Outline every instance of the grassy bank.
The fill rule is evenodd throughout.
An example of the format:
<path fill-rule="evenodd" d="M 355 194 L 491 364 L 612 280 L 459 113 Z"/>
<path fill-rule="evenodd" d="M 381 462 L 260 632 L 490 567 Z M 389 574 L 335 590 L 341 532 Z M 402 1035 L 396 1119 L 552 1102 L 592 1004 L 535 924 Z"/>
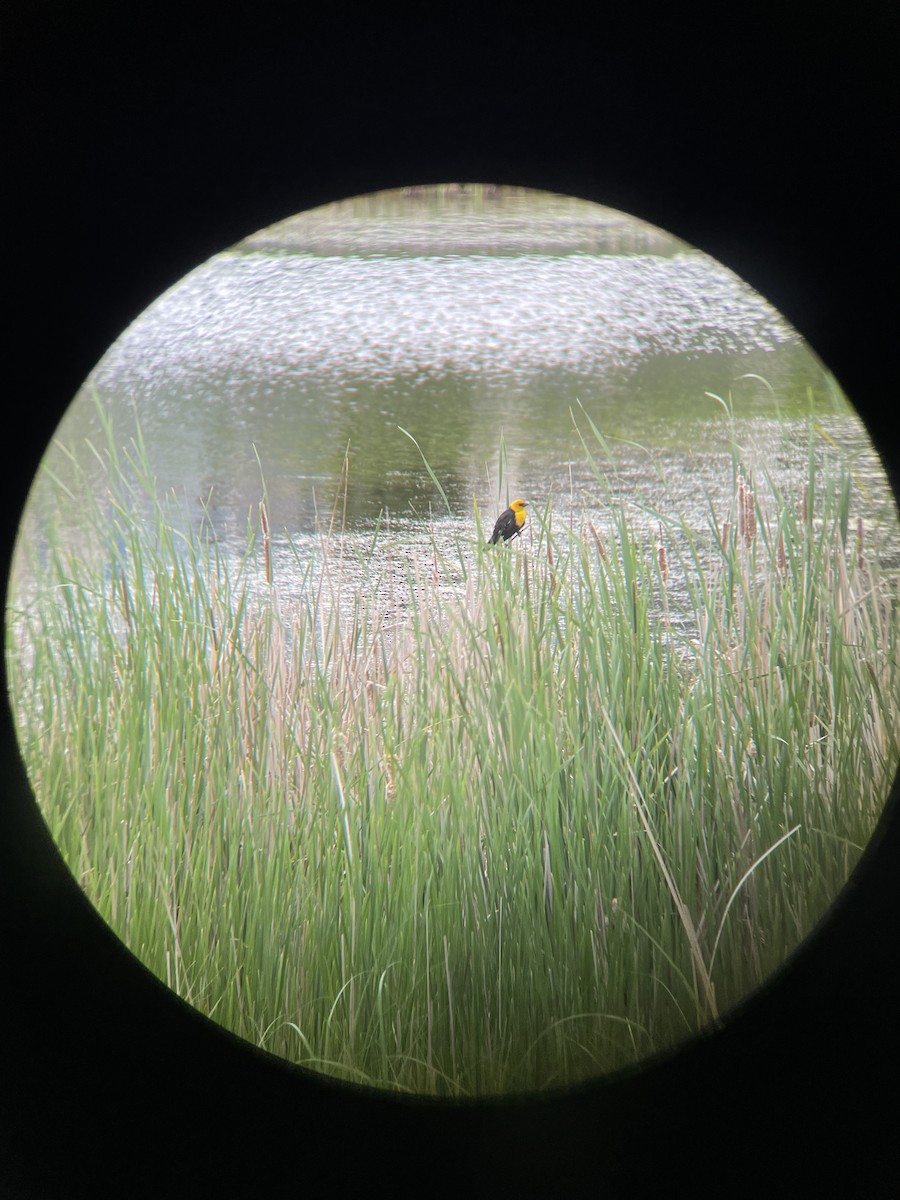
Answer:
<path fill-rule="evenodd" d="M 694 1033 L 765 978 L 808 933 L 842 886 L 873 829 L 898 760 L 897 635 L 893 593 L 854 513 L 850 476 L 809 476 L 805 493 L 760 505 L 736 467 L 734 503 L 698 538 L 673 516 L 659 522 L 658 542 L 639 538 L 622 509 L 594 510 L 580 531 L 555 531 L 549 513 L 533 515 L 530 536 L 503 548 L 433 543 L 427 568 L 410 567 L 390 612 L 365 588 L 350 606 L 335 601 L 343 585 L 335 538 L 323 538 L 314 583 L 288 604 L 272 577 L 266 521 L 248 532 L 248 557 L 236 568 L 156 497 L 139 445 L 120 459 L 112 438 L 103 450 L 110 492 L 98 497 L 59 485 L 60 501 L 84 513 L 81 547 L 61 546 L 50 519 L 11 604 L 7 650 L 11 691 L 24 757 L 45 817 L 66 861 L 104 918 L 141 960 L 192 1004 L 241 1036 L 297 1063 L 375 1085 L 456 1096 L 542 1087 L 617 1068 Z"/>

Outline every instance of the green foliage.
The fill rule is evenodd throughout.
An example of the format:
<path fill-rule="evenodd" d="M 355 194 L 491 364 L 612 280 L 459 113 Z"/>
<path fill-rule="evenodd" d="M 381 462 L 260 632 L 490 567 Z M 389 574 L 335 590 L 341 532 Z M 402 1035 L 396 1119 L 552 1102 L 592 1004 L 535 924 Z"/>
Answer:
<path fill-rule="evenodd" d="M 660 542 L 648 545 L 621 511 L 609 510 L 603 528 L 557 534 L 548 510 L 516 544 L 485 549 L 483 536 L 445 552 L 435 531 L 432 572 L 409 571 L 399 620 L 388 621 L 373 587 L 350 609 L 328 602 L 342 569 L 328 538 L 322 540 L 322 579 L 293 609 L 258 581 L 271 577 L 266 516 L 236 570 L 202 535 L 186 533 L 156 494 L 139 444 L 121 457 L 108 430 L 108 494 L 76 496 L 84 515 L 84 545 L 66 549 L 47 525 L 43 553 L 24 571 L 6 649 L 21 746 L 43 813 L 72 872 L 124 942 L 182 997 L 247 1039 L 306 1066 L 381 1087 L 459 1096 L 549 1087 L 626 1066 L 707 1026 L 771 972 L 809 932 L 844 883 L 873 829 L 898 759 L 895 591 L 852 533 L 850 477 L 808 481 L 821 509 L 813 516 L 779 496 L 764 513 L 738 470 L 733 512 L 711 515 L 709 536 L 699 540 L 674 517 L 660 521 Z"/>

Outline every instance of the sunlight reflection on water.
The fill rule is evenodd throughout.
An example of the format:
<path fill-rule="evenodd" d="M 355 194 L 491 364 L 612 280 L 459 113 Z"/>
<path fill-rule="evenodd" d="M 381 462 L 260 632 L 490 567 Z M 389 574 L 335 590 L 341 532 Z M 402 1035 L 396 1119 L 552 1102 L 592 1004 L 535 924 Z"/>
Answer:
<path fill-rule="evenodd" d="M 638 527 L 655 528 L 659 516 L 678 510 L 692 529 L 707 527 L 711 505 L 725 506 L 732 492 L 732 449 L 736 443 L 748 468 L 796 489 L 806 469 L 810 416 L 826 428 L 869 491 L 876 514 L 890 507 L 890 496 L 864 430 L 821 363 L 771 305 L 724 266 L 663 232 L 612 210 L 565 198 L 488 189 L 464 194 L 411 190 L 324 207 L 269 228 L 201 265 L 159 298 L 114 344 L 86 384 L 108 411 L 124 445 L 138 417 L 158 488 L 175 490 L 197 525 L 202 521 L 235 556 L 245 549 L 248 518 L 265 492 L 275 538 L 313 536 L 339 498 L 346 456 L 351 469 L 343 507 L 348 533 L 365 539 L 388 513 L 399 536 L 415 547 L 432 515 L 444 507 L 422 454 L 451 501 L 453 522 L 472 535 L 474 502 L 487 514 L 505 505 L 511 489 L 551 508 L 558 523 L 606 501 L 626 500 Z M 70 445 L 99 435 L 92 404 L 75 402 L 59 434 Z M 595 421 L 615 461 L 591 436 L 588 419 Z M 588 450 L 596 457 L 599 482 L 588 461 Z"/>

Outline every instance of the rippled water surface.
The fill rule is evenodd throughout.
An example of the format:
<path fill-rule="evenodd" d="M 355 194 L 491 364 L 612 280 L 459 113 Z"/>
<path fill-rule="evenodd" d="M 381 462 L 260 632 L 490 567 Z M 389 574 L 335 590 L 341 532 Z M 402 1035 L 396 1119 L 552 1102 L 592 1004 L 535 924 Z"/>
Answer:
<path fill-rule="evenodd" d="M 446 510 L 421 455 L 440 479 L 460 529 L 473 528 L 473 504 L 490 519 L 514 492 L 563 517 L 594 504 L 598 485 L 581 440 L 586 434 L 610 490 L 637 506 L 679 505 L 687 519 L 702 527 L 713 502 L 727 503 L 732 488 L 731 447 L 736 439 L 747 465 L 788 484 L 806 471 L 810 416 L 834 441 L 820 440 L 820 451 L 849 453 L 861 478 L 882 479 L 864 430 L 824 367 L 771 305 L 715 260 L 654 228 L 593 204 L 535 193 L 414 190 L 319 209 L 273 227 L 201 265 L 151 306 L 113 346 L 88 382 L 126 440 L 137 414 L 159 484 L 175 489 L 198 519 L 202 499 L 218 536 L 240 549 L 265 476 L 275 541 L 310 536 L 340 495 L 345 528 L 365 534 L 386 514 L 415 541 L 430 513 Z M 92 404 L 76 403 L 59 435 L 70 445 L 99 432 Z M 880 510 L 890 503 L 881 483 L 872 502 Z M 601 432 L 610 453 L 601 453 L 587 416 Z M 349 481 L 344 494 L 340 475 L 349 451 Z"/>

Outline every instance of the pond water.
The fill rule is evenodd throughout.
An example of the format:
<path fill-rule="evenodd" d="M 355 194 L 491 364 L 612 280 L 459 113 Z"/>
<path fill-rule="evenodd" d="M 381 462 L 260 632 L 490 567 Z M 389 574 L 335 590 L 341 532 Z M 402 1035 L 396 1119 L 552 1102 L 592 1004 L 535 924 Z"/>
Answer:
<path fill-rule="evenodd" d="M 96 394 L 125 444 L 138 416 L 157 483 L 175 491 L 198 523 L 202 505 L 218 539 L 238 555 L 246 546 L 247 517 L 258 507 L 264 478 L 281 581 L 296 578 L 297 564 L 288 542 L 303 546 L 339 499 L 346 535 L 366 537 L 387 516 L 396 535 L 416 545 L 432 515 L 463 534 L 474 532 L 474 504 L 487 525 L 515 494 L 563 521 L 597 504 L 598 483 L 580 438 L 585 435 L 600 466 L 605 495 L 626 499 L 639 526 L 645 509 L 677 508 L 688 523 L 703 529 L 711 507 L 725 510 L 732 494 L 731 448 L 737 442 L 747 469 L 790 487 L 806 473 L 810 419 L 816 421 L 818 451 L 848 458 L 867 493 L 867 517 L 876 524 L 893 511 L 891 497 L 863 427 L 825 367 L 769 304 L 721 264 L 649 225 L 591 203 L 521 190 L 473 187 L 412 189 L 344 202 L 284 221 L 204 263 L 168 291 L 124 332 L 95 370 L 58 432 L 73 447 L 100 434 L 91 395 Z M 423 454 L 450 502 L 450 515 L 423 460 Z M 605 455 L 590 430 L 589 415 L 608 445 Z"/>

